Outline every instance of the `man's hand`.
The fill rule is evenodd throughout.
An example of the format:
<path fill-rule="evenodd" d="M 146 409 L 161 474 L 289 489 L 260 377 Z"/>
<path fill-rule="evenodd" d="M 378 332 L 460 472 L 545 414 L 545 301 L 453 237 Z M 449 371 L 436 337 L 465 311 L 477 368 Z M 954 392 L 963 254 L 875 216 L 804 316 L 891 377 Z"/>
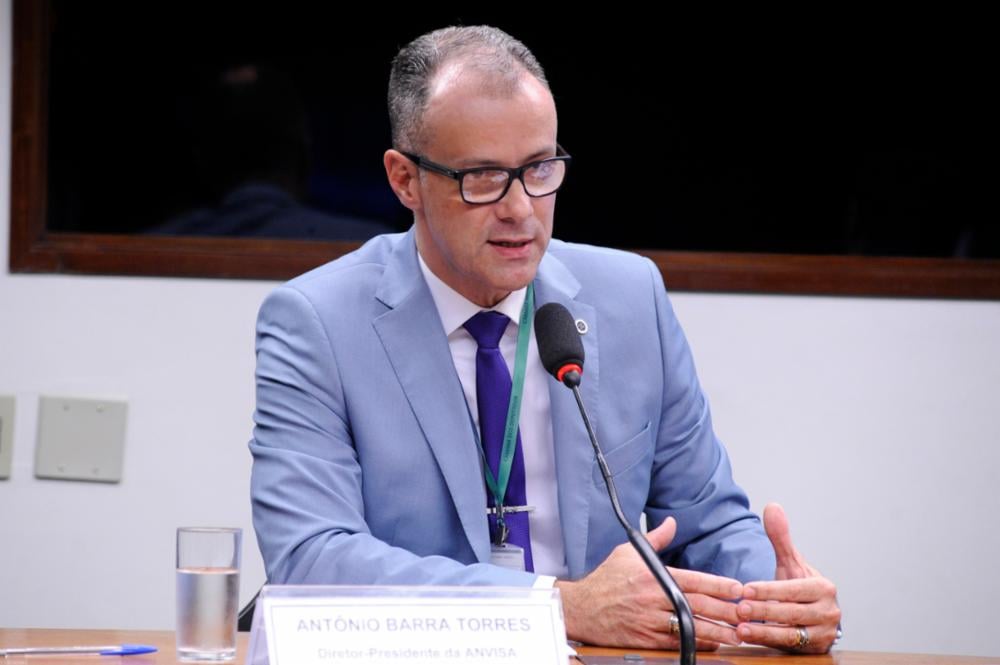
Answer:
<path fill-rule="evenodd" d="M 835 640 L 841 613 L 836 601 L 836 586 L 808 564 L 792 543 L 787 518 L 780 504 L 769 504 L 764 511 L 764 527 L 775 551 L 777 563 L 774 582 L 752 582 L 744 585 L 742 599 L 738 606 L 739 624 L 736 632 L 743 641 L 803 653 L 827 653 Z M 804 628 L 808 636 L 808 644 L 800 646 L 800 628 Z"/>
<path fill-rule="evenodd" d="M 572 639 L 596 645 L 640 648 L 679 649 L 679 636 L 669 634 L 671 606 L 655 579 L 629 543 L 617 546 L 603 563 L 584 578 L 575 582 L 556 581 L 562 596 L 568 636 Z M 720 626 L 708 621 L 696 619 L 697 646 L 698 650 L 714 650 L 721 644 L 736 644 L 740 641 L 733 626 L 740 622 L 736 604 L 729 601 L 743 597 L 743 588 L 739 581 L 708 574 L 671 568 L 670 572 L 686 595 L 692 610 L 696 615 L 723 622 L 731 626 Z M 669 517 L 660 526 L 645 535 L 655 551 L 662 551 L 670 542 L 676 533 L 676 521 Z"/>

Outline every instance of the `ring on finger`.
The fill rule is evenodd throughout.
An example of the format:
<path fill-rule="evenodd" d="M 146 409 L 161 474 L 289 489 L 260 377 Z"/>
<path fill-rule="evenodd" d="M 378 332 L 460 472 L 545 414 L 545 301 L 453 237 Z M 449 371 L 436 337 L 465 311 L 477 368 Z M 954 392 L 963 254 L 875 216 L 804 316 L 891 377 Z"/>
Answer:
<path fill-rule="evenodd" d="M 668 620 L 668 633 L 672 635 L 679 634 L 680 630 L 680 624 L 679 619 L 676 613 L 670 612 Z"/>
<path fill-rule="evenodd" d="M 798 626 L 800 627 L 796 627 L 797 637 L 797 641 L 794 648 L 801 649 L 809 645 L 810 637 L 807 629 L 803 626 Z"/>

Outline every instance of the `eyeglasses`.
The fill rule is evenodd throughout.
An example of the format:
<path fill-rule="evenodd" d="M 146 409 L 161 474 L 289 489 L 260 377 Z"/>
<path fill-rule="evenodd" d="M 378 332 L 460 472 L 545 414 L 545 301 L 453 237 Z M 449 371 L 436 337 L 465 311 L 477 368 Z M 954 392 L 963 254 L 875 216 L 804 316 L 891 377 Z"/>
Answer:
<path fill-rule="evenodd" d="M 453 169 L 431 161 L 421 155 L 400 151 L 403 155 L 415 163 L 419 167 L 458 180 L 462 199 L 468 204 L 487 204 L 497 202 L 505 196 L 515 178 L 521 181 L 526 193 L 532 197 L 542 197 L 554 194 L 563 184 L 571 157 L 561 147 L 557 145 L 557 156 L 529 163 L 516 168 L 509 168 L 497 166 L 487 166 L 462 169 Z"/>

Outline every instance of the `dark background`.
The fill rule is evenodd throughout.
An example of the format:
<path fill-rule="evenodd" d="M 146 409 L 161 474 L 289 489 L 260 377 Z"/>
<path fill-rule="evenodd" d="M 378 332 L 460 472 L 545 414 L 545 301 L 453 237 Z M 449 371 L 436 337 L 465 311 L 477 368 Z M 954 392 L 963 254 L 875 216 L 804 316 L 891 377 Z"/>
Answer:
<path fill-rule="evenodd" d="M 444 10 L 352 9 L 350 21 L 342 7 L 285 3 L 268 5 L 171 3 L 158 10 L 130 5 L 77 3 L 54 1 L 50 101 L 50 230 L 141 233 L 191 208 L 214 205 L 219 191 L 194 164 L 198 133 L 204 131 L 205 92 L 224 70 L 249 64 L 279 73 L 290 88 L 289 107 L 300 102 L 308 137 L 308 169 L 301 194 L 306 205 L 333 213 L 378 220 L 404 230 L 411 220 L 386 185 L 380 155 L 390 144 L 384 97 L 390 62 L 398 47 L 426 30 L 452 23 L 492 22 L 524 41 L 544 65 L 560 111 L 560 142 L 574 158 L 568 182 L 559 195 L 555 236 L 619 247 L 830 254 L 1000 257 L 996 198 L 996 49 L 985 36 L 986 18 L 973 16 L 876 18 L 868 15 L 759 15 L 660 19 L 641 13 L 538 16 L 532 6 L 512 4 L 490 14 Z"/>

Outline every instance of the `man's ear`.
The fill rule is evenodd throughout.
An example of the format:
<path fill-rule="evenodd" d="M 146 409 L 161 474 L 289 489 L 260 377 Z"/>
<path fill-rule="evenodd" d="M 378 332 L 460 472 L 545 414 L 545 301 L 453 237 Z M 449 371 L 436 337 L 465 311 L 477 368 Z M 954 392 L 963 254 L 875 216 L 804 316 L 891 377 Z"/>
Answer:
<path fill-rule="evenodd" d="M 417 210 L 421 205 L 418 166 L 395 149 L 390 149 L 385 152 L 383 161 L 390 187 L 404 206 L 411 210 Z"/>

